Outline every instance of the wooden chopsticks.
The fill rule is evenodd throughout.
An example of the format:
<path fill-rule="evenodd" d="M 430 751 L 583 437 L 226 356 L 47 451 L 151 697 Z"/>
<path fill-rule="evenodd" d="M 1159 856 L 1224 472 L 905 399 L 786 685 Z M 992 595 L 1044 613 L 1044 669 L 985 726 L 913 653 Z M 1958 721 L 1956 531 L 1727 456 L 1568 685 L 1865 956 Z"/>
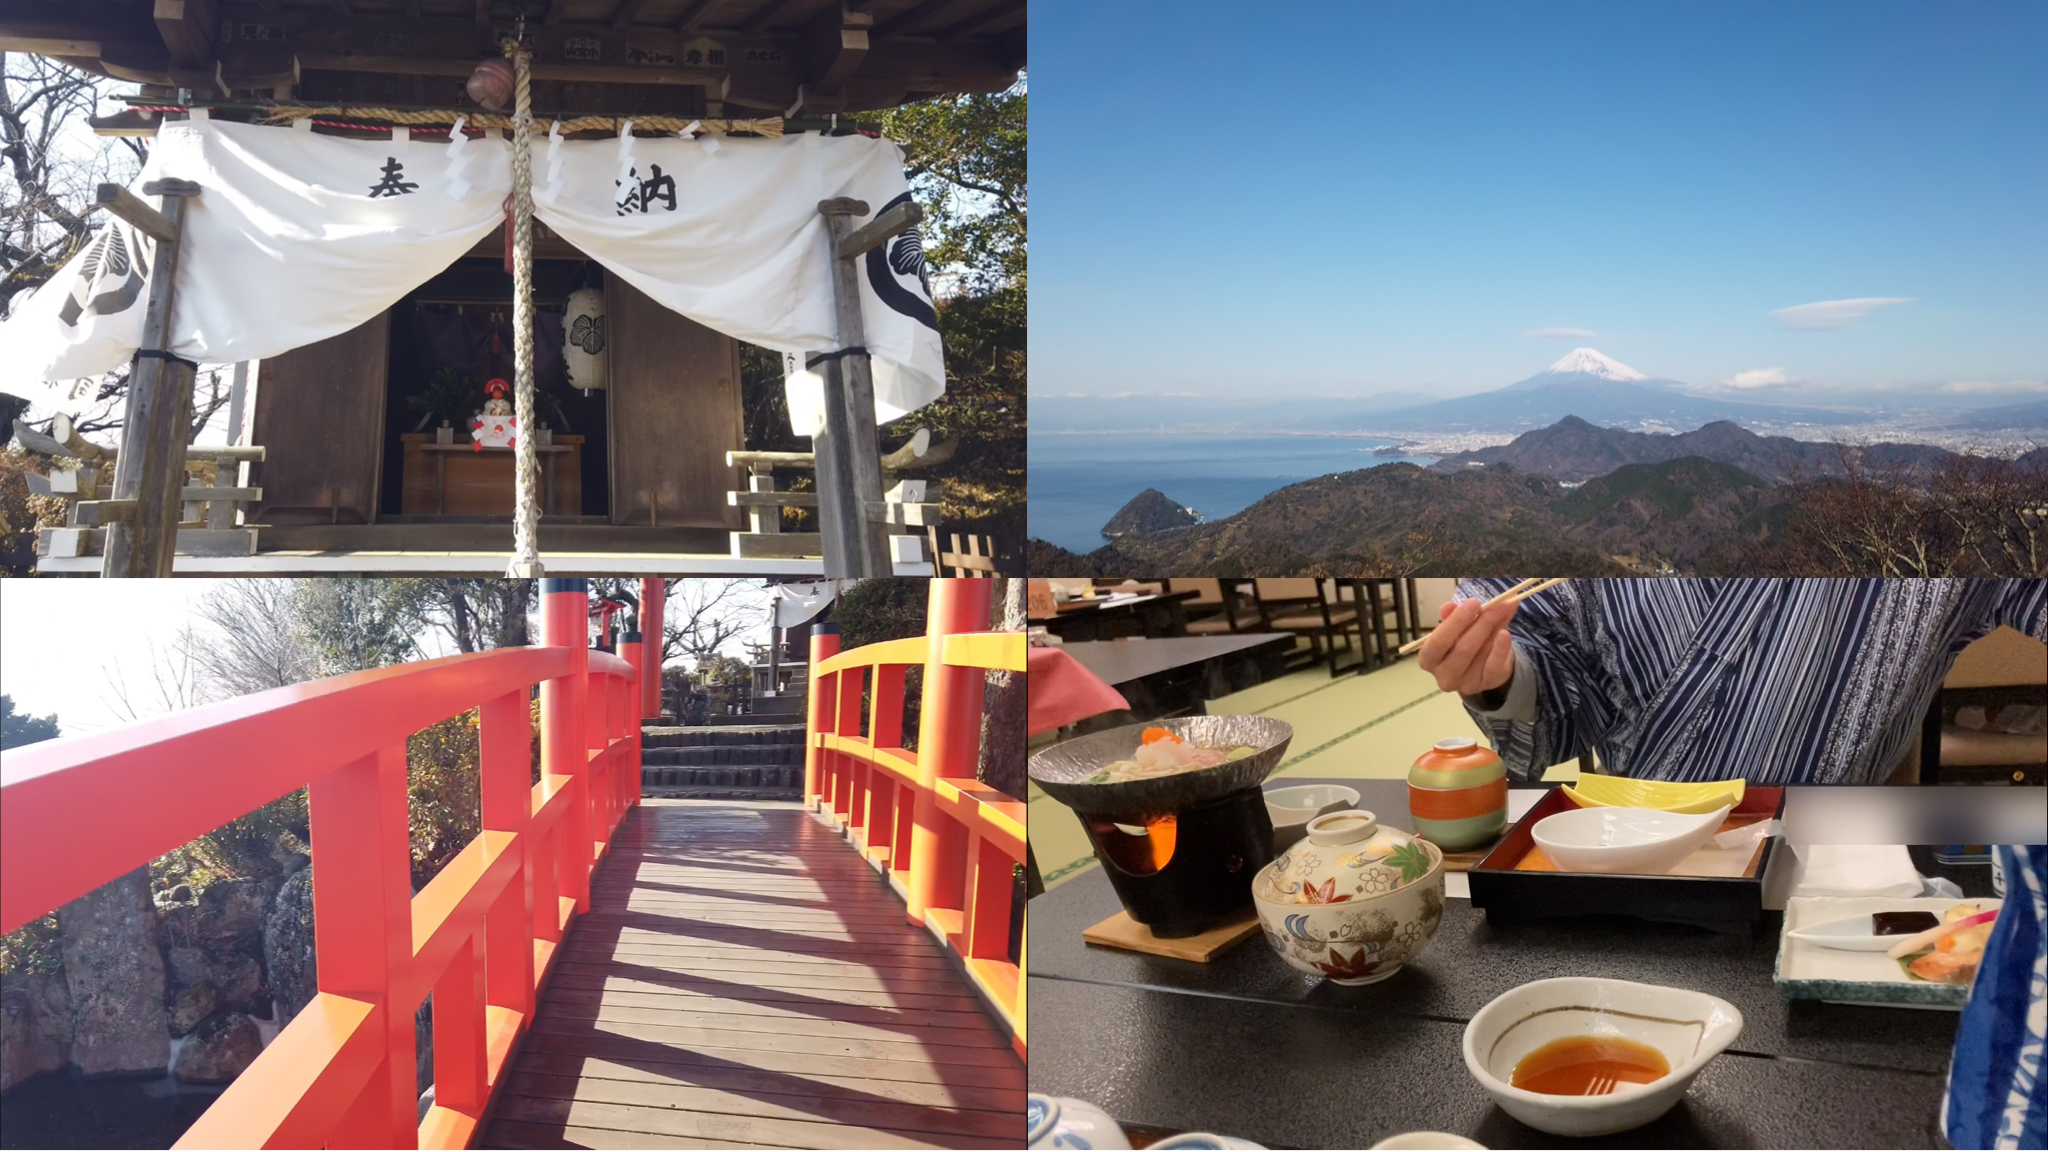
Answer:
<path fill-rule="evenodd" d="M 1524 580 L 1484 602 L 1482 608 L 1489 608 L 1504 603 L 1517 603 L 1537 593 L 1566 582 L 1566 578 L 1550 579 L 1533 578 Z M 1423 636 L 1406 644 L 1397 650 L 1397 655 L 1409 655 L 1420 649 L 1429 637 Z"/>

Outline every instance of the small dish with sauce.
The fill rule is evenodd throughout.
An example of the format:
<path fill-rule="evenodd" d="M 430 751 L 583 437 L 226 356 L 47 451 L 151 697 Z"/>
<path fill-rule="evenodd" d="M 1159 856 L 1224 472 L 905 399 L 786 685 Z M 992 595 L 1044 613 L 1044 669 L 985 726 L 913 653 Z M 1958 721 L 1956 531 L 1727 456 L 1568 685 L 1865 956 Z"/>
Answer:
<path fill-rule="evenodd" d="M 1598 1136 L 1630 1130 L 1659 1118 L 1683 1097 L 1694 1077 L 1741 1033 L 1742 1013 L 1727 1001 L 1699 992 L 1611 979 L 1568 977 L 1531 982 L 1509 991 L 1483 1007 L 1464 1029 L 1463 1054 L 1469 1071 L 1511 1116 L 1543 1131 L 1564 1136 Z"/>

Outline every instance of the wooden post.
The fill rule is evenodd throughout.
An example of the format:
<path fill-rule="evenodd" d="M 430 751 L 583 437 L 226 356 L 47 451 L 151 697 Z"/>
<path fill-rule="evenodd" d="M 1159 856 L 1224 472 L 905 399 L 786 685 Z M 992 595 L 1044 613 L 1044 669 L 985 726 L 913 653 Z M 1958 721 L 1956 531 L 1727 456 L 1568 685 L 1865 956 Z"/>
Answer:
<path fill-rule="evenodd" d="M 662 578 L 652 577 L 641 580 L 641 596 L 640 625 L 646 650 L 644 655 L 645 677 L 640 686 L 641 694 L 640 716 L 644 719 L 659 721 L 662 715 L 662 667 L 665 639 L 665 584 Z"/>
<path fill-rule="evenodd" d="M 195 365 L 169 356 L 175 278 L 186 198 L 197 196 L 201 189 L 190 181 L 156 180 L 144 186 L 145 193 L 164 197 L 160 223 L 145 216 L 147 205 L 101 194 L 102 204 L 158 238 L 141 343 L 133 365 L 126 402 L 121 449 L 116 458 L 113 499 L 138 501 L 133 519 L 108 526 L 101 571 L 104 577 L 167 577 L 172 575 L 184 477 L 185 450 L 190 439 Z"/>
<path fill-rule="evenodd" d="M 821 527 L 825 554 L 825 574 L 833 578 L 893 576 L 885 527 L 868 523 L 867 504 L 882 501 L 879 437 L 875 420 L 871 364 L 864 348 L 865 334 L 859 291 L 858 251 L 850 251 L 851 216 L 868 214 L 869 207 L 861 201 L 839 198 L 820 202 L 833 248 L 833 285 L 840 352 L 822 365 L 827 435 L 818 447 Z"/>

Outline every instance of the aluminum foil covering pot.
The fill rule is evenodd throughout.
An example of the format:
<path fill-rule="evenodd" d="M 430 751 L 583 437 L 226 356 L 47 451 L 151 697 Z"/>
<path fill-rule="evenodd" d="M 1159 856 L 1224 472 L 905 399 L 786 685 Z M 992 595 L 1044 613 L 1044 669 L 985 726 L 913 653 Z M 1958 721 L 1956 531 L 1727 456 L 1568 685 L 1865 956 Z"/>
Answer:
<path fill-rule="evenodd" d="M 1136 817 L 1169 813 L 1248 788 L 1256 787 L 1280 765 L 1293 733 L 1288 723 L 1264 716 L 1197 716 L 1126 726 L 1073 739 L 1043 750 L 1029 760 L 1028 776 L 1048 794 L 1082 815 Z M 1199 747 L 1223 748 L 1252 747 L 1253 754 L 1215 766 L 1147 779 L 1101 784 L 1084 783 L 1108 763 L 1134 757 L 1146 728 L 1160 727 Z"/>

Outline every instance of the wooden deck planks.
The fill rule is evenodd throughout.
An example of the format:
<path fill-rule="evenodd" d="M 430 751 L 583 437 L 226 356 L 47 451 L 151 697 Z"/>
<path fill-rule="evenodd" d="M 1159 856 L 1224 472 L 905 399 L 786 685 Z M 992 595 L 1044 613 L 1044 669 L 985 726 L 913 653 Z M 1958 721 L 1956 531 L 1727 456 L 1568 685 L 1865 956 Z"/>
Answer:
<path fill-rule="evenodd" d="M 593 878 L 591 907 L 564 939 L 530 1033 L 519 1047 L 480 1147 L 786 1147 L 791 1148 L 1022 1147 L 1024 1132 L 1023 1065 L 931 936 L 906 920 L 901 902 L 846 842 L 791 802 L 649 800 L 628 816 L 612 853 Z"/>

